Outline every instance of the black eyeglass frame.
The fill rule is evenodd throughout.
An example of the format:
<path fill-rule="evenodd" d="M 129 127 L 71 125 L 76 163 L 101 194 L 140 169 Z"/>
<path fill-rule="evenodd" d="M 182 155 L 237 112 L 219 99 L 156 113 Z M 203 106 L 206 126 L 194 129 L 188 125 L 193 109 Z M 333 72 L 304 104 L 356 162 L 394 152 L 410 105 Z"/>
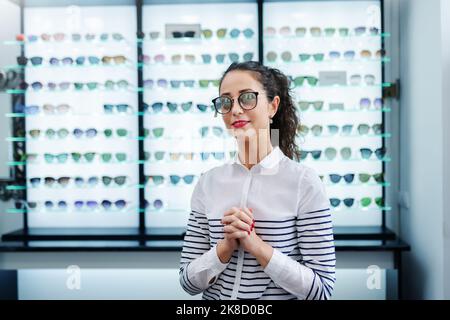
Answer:
<path fill-rule="evenodd" d="M 238 97 L 237 100 L 241 108 L 245 110 L 250 110 L 255 109 L 258 103 L 258 98 L 259 92 L 255 91 L 244 91 L 246 92 L 242 92 Z M 231 111 L 235 101 L 236 100 L 232 98 L 227 96 L 221 96 L 214 98 L 212 101 L 214 108 L 216 112 L 222 114 L 226 114 L 230 112 Z M 242 105 L 241 101 L 241 97 L 245 94 L 247 94 L 250 93 L 255 94 L 255 98 L 256 102 L 255 101 L 255 106 L 251 108 L 246 108 Z M 221 112 L 217 109 L 216 104 L 215 102 L 219 99 L 221 99 L 222 98 L 227 98 L 231 100 L 231 108 L 226 112 Z"/>

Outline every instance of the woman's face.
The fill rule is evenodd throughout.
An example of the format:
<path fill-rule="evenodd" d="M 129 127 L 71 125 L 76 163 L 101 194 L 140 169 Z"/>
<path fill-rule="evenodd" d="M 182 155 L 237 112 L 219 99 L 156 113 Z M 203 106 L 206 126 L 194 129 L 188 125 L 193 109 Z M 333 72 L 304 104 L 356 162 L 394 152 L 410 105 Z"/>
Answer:
<path fill-rule="evenodd" d="M 252 72 L 236 70 L 228 73 L 222 81 L 220 89 L 220 97 L 226 96 L 234 100 L 230 111 L 222 115 L 227 129 L 231 130 L 232 134 L 236 136 L 243 134 L 247 136 L 260 133 L 259 130 L 263 129 L 268 133 L 269 125 L 269 121 L 276 113 L 279 103 L 279 97 L 277 96 L 270 102 L 267 97 L 265 92 L 260 82 L 255 79 Z M 250 110 L 243 109 L 238 101 L 239 95 L 250 92 L 258 92 L 256 107 Z M 251 103 L 248 99 L 252 96 L 244 94 L 243 98 L 244 102 Z"/>

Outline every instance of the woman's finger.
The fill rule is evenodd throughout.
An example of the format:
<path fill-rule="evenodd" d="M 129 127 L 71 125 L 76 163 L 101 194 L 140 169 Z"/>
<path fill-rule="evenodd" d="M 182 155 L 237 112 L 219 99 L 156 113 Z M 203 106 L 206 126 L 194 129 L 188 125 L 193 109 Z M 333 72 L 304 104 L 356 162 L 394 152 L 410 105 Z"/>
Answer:
<path fill-rule="evenodd" d="M 232 225 L 226 225 L 224 228 L 224 232 L 227 233 L 233 233 L 238 231 L 242 231 L 240 230 L 234 226 Z"/>
<path fill-rule="evenodd" d="M 236 214 L 239 218 L 241 220 L 247 223 L 248 225 L 252 225 L 253 221 L 253 215 L 250 213 L 249 212 L 247 208 L 248 213 L 244 211 L 246 209 L 244 208 L 245 209 L 238 211 L 240 212 Z"/>
<path fill-rule="evenodd" d="M 235 227 L 245 231 L 250 231 L 251 227 L 250 225 L 249 225 L 245 222 L 241 220 L 237 219 L 235 221 L 230 224 L 233 225 Z"/>
<path fill-rule="evenodd" d="M 230 224 L 234 222 L 235 221 L 239 220 L 239 218 L 234 215 L 229 215 L 231 216 L 224 216 L 221 220 L 222 224 Z"/>
<path fill-rule="evenodd" d="M 235 207 L 233 207 L 231 208 L 224 213 L 224 216 L 232 215 L 236 213 L 237 212 L 239 212 L 239 208 Z"/>
<path fill-rule="evenodd" d="M 239 239 L 244 238 L 248 236 L 248 233 L 244 231 L 236 231 L 238 232 L 230 233 L 228 234 L 229 238 L 234 239 Z"/>

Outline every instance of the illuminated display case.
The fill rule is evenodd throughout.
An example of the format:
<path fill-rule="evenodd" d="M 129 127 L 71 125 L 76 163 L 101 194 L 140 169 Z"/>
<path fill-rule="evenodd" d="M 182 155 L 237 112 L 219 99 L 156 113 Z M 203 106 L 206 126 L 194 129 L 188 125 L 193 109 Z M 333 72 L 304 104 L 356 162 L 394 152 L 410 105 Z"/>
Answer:
<path fill-rule="evenodd" d="M 384 173 L 391 160 L 388 145 L 391 134 L 385 129 L 385 120 L 391 109 L 383 93 L 391 85 L 384 80 L 384 68 L 390 61 L 383 42 L 389 35 L 383 28 L 383 1 L 350 1 L 169 1 L 69 1 L 52 2 L 26 1 L 22 9 L 23 35 L 2 44 L 21 48 L 22 54 L 17 60 L 17 65 L 4 66 L 21 74 L 23 82 L 15 88 L 6 90 L 15 98 L 12 113 L 14 133 L 9 139 L 15 144 L 14 160 L 8 164 L 16 170 L 16 184 L 9 187 L 21 196 L 10 214 L 24 214 L 24 229 L 3 236 L 3 240 L 32 239 L 97 239 L 114 240 L 181 239 L 189 214 L 191 193 L 201 173 L 231 159 L 237 150 L 234 141 L 227 133 L 220 116 L 214 116 L 210 100 L 218 95 L 218 79 L 232 61 L 258 60 L 289 75 L 301 122 L 298 139 L 302 152 L 302 162 L 316 169 L 327 186 L 337 237 L 351 238 L 356 227 L 367 237 L 385 227 L 386 214 L 392 210 L 384 195 L 391 184 Z"/>

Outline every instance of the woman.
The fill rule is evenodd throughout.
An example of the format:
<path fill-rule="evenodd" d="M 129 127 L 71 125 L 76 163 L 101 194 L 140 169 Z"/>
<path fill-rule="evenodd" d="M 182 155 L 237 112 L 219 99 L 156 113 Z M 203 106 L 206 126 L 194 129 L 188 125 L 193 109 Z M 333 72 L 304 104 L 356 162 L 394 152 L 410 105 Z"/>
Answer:
<path fill-rule="evenodd" d="M 203 299 L 328 299 L 332 295 L 335 279 L 335 253 L 329 201 L 322 182 L 314 170 L 298 162 L 299 152 L 295 142 L 298 120 L 293 100 L 290 95 L 288 78 L 278 70 L 266 67 L 257 62 L 232 63 L 223 75 L 219 88 L 220 96 L 212 101 L 217 113 L 222 114 L 224 123 L 237 140 L 238 146 L 235 161 L 212 169 L 201 175 L 192 195 L 191 210 L 180 262 L 180 282 L 184 290 L 193 295 L 203 292 Z M 273 146 L 274 138 L 278 138 L 278 146 Z"/>

